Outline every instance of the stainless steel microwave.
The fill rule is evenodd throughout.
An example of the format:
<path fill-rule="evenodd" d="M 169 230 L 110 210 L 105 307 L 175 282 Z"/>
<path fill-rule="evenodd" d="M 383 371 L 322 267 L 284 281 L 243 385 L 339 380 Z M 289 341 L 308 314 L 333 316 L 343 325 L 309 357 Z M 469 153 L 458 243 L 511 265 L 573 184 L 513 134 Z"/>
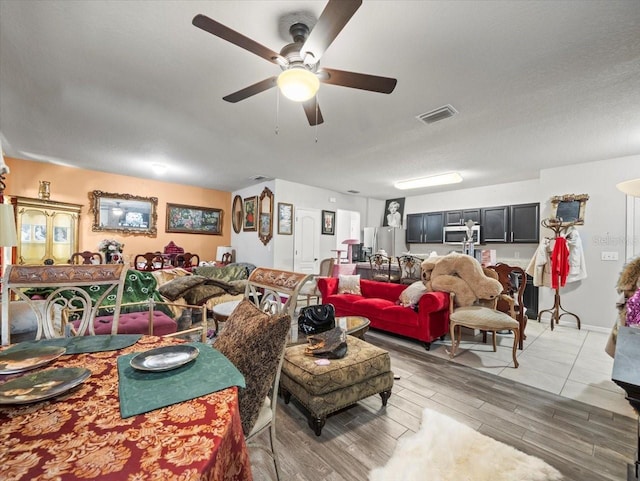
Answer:
<path fill-rule="evenodd" d="M 443 243 L 447 244 L 451 244 L 462 245 L 467 237 L 467 226 L 448 226 L 444 227 L 443 238 Z M 473 240 L 474 244 L 480 244 L 481 235 L 481 226 L 476 224 L 471 228 L 472 230 Z"/>

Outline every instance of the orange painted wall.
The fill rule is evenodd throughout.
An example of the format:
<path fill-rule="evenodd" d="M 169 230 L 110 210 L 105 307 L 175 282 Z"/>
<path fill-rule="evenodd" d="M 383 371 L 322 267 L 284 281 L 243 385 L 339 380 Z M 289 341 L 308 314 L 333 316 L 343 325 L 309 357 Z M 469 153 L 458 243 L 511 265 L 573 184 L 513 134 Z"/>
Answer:
<path fill-rule="evenodd" d="M 45 163 L 5 157 L 5 161 L 12 171 L 6 177 L 6 195 L 12 195 L 37 198 L 39 181 L 46 180 L 51 182 L 51 200 L 79 204 L 83 205 L 80 218 L 79 250 L 96 251 L 99 242 L 106 238 L 113 238 L 125 244 L 124 250 L 125 258 L 146 252 L 160 250 L 171 240 L 189 252 L 198 254 L 201 260 L 214 260 L 217 246 L 230 245 L 231 231 L 231 193 L 227 192 L 146 179 L 61 166 Z M 138 235 L 127 235 L 105 232 L 92 232 L 93 214 L 89 211 L 90 207 L 89 193 L 95 189 L 110 193 L 125 194 L 158 198 L 158 232 L 157 237 Z M 166 203 L 173 203 L 223 209 L 223 222 L 222 235 L 186 234 L 166 233 Z"/>

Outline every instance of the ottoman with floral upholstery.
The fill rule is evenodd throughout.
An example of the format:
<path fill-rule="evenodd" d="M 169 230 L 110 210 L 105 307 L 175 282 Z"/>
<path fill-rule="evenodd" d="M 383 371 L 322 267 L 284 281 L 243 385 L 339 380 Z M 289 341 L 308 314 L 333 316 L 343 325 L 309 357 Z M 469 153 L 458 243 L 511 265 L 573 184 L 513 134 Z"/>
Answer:
<path fill-rule="evenodd" d="M 329 365 L 319 365 L 315 362 L 318 358 L 304 355 L 306 344 L 286 348 L 280 381 L 280 387 L 286 404 L 288 404 L 292 395 L 308 412 L 308 423 L 317 436 L 321 435 L 327 416 L 374 394 L 380 394 L 383 407 L 390 396 L 394 377 L 390 367 L 390 357 L 387 351 L 352 336 L 347 336 L 348 352 L 343 359 L 331 359 Z"/>

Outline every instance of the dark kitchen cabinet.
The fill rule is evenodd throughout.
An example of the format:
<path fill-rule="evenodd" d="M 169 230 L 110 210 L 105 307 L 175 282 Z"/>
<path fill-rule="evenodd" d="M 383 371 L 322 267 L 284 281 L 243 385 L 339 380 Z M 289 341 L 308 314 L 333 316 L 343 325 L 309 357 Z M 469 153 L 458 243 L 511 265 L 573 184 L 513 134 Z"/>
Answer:
<path fill-rule="evenodd" d="M 539 203 L 515 205 L 510 206 L 510 242 L 517 243 L 535 243 L 539 242 L 539 228 L 540 224 Z"/>
<path fill-rule="evenodd" d="M 444 214 L 444 219 L 445 225 L 449 226 L 458 225 L 463 225 L 469 220 L 473 220 L 474 222 L 479 224 L 481 220 L 480 209 L 462 209 L 458 210 L 446 211 Z"/>
<path fill-rule="evenodd" d="M 408 214 L 407 217 L 406 243 L 443 243 L 443 234 L 444 212 L 430 212 L 432 213 Z"/>
<path fill-rule="evenodd" d="M 481 223 L 482 229 L 481 233 L 482 242 L 499 242 L 504 243 L 508 242 L 507 233 L 509 230 L 509 206 L 502 206 L 500 207 L 491 207 L 481 209 Z"/>
<path fill-rule="evenodd" d="M 539 214 L 539 203 L 524 204 L 485 208 L 482 209 L 482 234 L 483 242 L 492 243 L 492 242 L 509 243 L 535 243 L 539 242 L 539 227 L 540 223 Z"/>

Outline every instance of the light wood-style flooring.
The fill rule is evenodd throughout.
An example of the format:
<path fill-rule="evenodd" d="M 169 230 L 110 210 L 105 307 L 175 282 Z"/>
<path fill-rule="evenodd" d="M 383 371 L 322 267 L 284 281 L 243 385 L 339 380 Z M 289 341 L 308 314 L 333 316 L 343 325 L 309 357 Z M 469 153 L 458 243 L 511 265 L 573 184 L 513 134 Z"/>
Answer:
<path fill-rule="evenodd" d="M 277 424 L 282 480 L 311 481 L 367 481 L 369 469 L 386 464 L 400 438 L 419 429 L 422 409 L 430 408 L 463 422 L 482 433 L 544 460 L 561 471 L 567 481 L 625 481 L 627 465 L 634 459 L 637 439 L 635 419 L 458 364 L 432 356 L 397 342 L 392 337 L 367 336 L 367 341 L 390 351 L 393 372 L 401 378 L 396 381 L 386 409 L 381 408 L 380 396 L 373 396 L 328 418 L 321 437 L 317 437 L 307 425 L 306 418 L 294 402 L 286 406 L 280 397 Z M 250 451 L 255 481 L 276 479 L 269 457 L 253 447 Z"/>

